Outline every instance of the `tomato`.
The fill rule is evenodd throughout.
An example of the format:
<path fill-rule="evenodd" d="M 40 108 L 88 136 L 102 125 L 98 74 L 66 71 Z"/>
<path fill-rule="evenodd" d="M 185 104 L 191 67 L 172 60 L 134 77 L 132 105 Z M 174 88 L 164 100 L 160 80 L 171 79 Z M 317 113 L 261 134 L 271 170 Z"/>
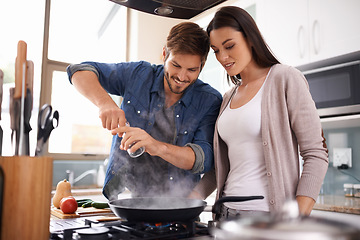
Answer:
<path fill-rule="evenodd" d="M 78 209 L 78 205 L 74 197 L 70 196 L 69 197 L 65 197 L 61 199 L 60 204 L 60 209 L 61 209 L 63 213 L 68 214 L 76 213 L 74 212 Z"/>

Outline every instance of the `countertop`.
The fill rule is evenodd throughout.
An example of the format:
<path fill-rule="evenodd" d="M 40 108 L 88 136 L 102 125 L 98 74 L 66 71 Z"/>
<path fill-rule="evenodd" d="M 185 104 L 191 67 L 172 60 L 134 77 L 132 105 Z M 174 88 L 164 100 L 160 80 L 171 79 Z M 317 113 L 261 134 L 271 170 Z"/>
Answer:
<path fill-rule="evenodd" d="M 315 205 L 313 209 L 316 210 L 335 212 L 341 213 L 356 214 L 360 215 L 360 198 L 350 197 L 341 196 L 337 195 L 320 195 L 317 200 Z"/>

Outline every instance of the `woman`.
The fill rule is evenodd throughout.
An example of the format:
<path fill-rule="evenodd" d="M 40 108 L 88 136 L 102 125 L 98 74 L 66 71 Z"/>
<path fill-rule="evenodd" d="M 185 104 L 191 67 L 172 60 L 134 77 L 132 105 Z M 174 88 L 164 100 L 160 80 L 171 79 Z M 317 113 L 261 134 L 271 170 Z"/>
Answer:
<path fill-rule="evenodd" d="M 217 198 L 227 196 L 239 196 L 262 195 L 265 199 L 242 202 L 232 202 L 224 203 L 221 217 L 226 218 L 235 215 L 250 214 L 260 212 L 272 212 L 280 209 L 287 200 L 296 198 L 301 214 L 309 215 L 317 198 L 328 167 L 328 158 L 326 146 L 316 108 L 309 91 L 307 82 L 303 75 L 295 68 L 281 64 L 273 55 L 264 41 L 254 21 L 246 11 L 238 7 L 228 6 L 218 10 L 207 29 L 213 51 L 235 86 L 225 94 L 216 125 L 214 140 L 215 169 L 205 174 L 192 193 L 192 197 L 206 198 L 217 188 Z M 299 150 L 304 162 L 302 173 L 300 177 Z"/>

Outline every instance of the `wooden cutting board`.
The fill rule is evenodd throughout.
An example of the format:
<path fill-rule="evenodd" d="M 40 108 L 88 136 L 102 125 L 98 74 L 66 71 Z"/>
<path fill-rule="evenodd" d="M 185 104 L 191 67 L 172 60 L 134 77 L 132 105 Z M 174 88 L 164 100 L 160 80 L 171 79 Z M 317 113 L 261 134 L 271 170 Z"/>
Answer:
<path fill-rule="evenodd" d="M 75 218 L 87 216 L 106 215 L 114 215 L 110 208 L 100 209 L 99 209 L 92 207 L 82 208 L 84 207 L 78 207 L 77 211 L 75 213 L 71 214 L 65 214 L 59 209 L 53 206 L 51 206 L 51 214 L 57 217 L 62 219 Z"/>

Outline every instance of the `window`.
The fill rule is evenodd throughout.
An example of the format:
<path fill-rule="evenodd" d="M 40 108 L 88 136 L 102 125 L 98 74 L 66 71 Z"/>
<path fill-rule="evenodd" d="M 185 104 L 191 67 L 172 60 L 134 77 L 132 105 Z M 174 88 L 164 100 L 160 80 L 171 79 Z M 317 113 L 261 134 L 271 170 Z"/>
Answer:
<path fill-rule="evenodd" d="M 107 130 L 102 127 L 97 108 L 88 100 L 78 93 L 69 82 L 65 70 L 69 63 L 79 63 L 83 61 L 118 62 L 126 60 L 126 34 L 127 12 L 126 8 L 108 1 L 88 0 L 52 0 L 50 8 L 48 51 L 48 58 L 44 64 L 47 78 L 52 79 L 51 84 L 45 80 L 42 88 L 50 90 L 51 94 L 44 93 L 45 102 L 50 102 L 54 109 L 59 110 L 59 127 L 52 132 L 52 136 L 49 140 L 48 153 L 53 154 L 70 154 L 71 159 L 82 158 L 81 156 L 75 157 L 74 154 L 79 154 L 89 159 L 89 155 L 105 155 L 109 154 L 112 136 Z M 114 98 L 115 102 L 120 102 L 120 98 Z M 67 158 L 58 156 L 62 159 Z"/>
<path fill-rule="evenodd" d="M 37 129 L 37 122 L 39 107 L 46 103 L 51 104 L 54 109 L 59 111 L 59 126 L 51 133 L 48 145 L 45 150 L 56 159 L 85 159 L 92 159 L 91 155 L 98 155 L 93 159 L 104 159 L 103 155 L 109 154 L 112 135 L 106 130 L 102 128 L 97 109 L 92 103 L 79 94 L 69 82 L 67 78 L 66 67 L 71 63 L 79 63 L 83 61 L 118 62 L 126 61 L 127 8 L 121 6 L 110 1 L 88 0 L 36 0 L 32 1 L 20 0 L 9 1 L 0 2 L 0 7 L 3 11 L 0 17 L 2 29 L 0 49 L 0 68 L 5 74 L 5 80 L 2 105 L 1 126 L 4 131 L 2 155 L 9 156 L 14 155 L 11 139 L 9 108 L 9 88 L 14 87 L 14 69 L 17 50 L 17 41 L 24 40 L 27 44 L 27 59 L 34 62 L 34 96 L 32 114 L 30 124 L 32 128 L 30 135 L 30 156 L 34 155 L 36 145 Z M 113 97 L 116 102 L 120 104 L 120 99 Z"/>

